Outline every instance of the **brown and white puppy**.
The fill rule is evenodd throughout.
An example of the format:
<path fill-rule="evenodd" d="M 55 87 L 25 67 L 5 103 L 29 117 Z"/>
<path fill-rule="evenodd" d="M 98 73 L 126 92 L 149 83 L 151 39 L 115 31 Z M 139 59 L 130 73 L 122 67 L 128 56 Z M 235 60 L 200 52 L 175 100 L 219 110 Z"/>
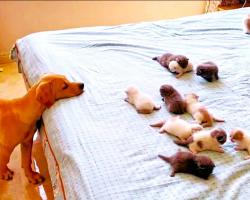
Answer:
<path fill-rule="evenodd" d="M 124 99 L 124 100 L 132 105 L 134 105 L 137 110 L 138 113 L 143 114 L 148 114 L 152 113 L 153 110 L 158 110 L 162 107 L 156 104 L 153 100 L 150 95 L 147 94 L 140 91 L 137 86 L 132 85 L 128 87 L 125 92 L 127 94 L 127 98 Z"/>
<path fill-rule="evenodd" d="M 245 150 L 245 148 L 248 152 L 250 154 L 250 133 L 240 128 L 232 128 L 230 135 L 231 142 L 236 142 L 237 144 L 238 145 L 234 148 L 236 151 L 241 150 Z M 249 155 L 247 156 L 245 156 L 244 159 L 246 160 L 250 159 L 250 155 Z"/>
<path fill-rule="evenodd" d="M 250 12 L 245 18 L 244 16 L 243 23 L 243 32 L 246 33 L 250 34 Z"/>
<path fill-rule="evenodd" d="M 188 65 L 188 60 L 189 60 L 186 56 L 182 55 L 174 55 L 170 53 L 166 53 L 161 56 L 155 57 L 151 59 L 154 60 L 155 60 L 159 62 L 162 66 L 167 68 L 169 71 L 169 63 L 172 61 L 176 61 L 183 69 L 187 67 Z"/>
<path fill-rule="evenodd" d="M 219 128 L 213 128 L 212 130 L 208 130 L 208 131 L 205 130 L 198 132 L 195 133 L 191 136 L 185 141 L 175 140 L 174 143 L 184 146 L 188 146 L 191 152 L 196 154 L 198 152 L 206 150 L 210 150 L 217 151 L 221 153 L 224 153 L 224 150 L 220 148 L 226 141 L 227 139 L 227 135 L 225 131 L 223 129 Z"/>
<path fill-rule="evenodd" d="M 175 116 L 177 117 L 171 117 L 171 118 L 155 124 L 151 124 L 150 126 L 155 127 L 161 127 L 159 131 L 159 133 L 163 133 L 166 132 L 174 136 L 176 136 L 182 141 L 184 141 L 190 137 L 193 133 L 204 130 L 203 127 L 197 124 L 192 124 L 182 120 L 180 116 Z"/>
<path fill-rule="evenodd" d="M 200 97 L 193 93 L 189 93 L 184 95 L 185 96 L 186 104 L 187 104 L 186 109 L 188 113 L 192 115 L 195 120 L 195 121 L 191 123 L 198 123 L 202 125 L 204 127 L 209 127 L 213 126 L 213 120 L 217 121 L 218 122 L 225 122 L 225 120 L 214 117 L 208 110 L 205 106 L 198 101 L 199 98 Z"/>
<path fill-rule="evenodd" d="M 193 71 L 193 63 L 189 60 L 188 59 L 188 64 L 186 68 L 182 68 L 178 63 L 177 61 L 171 61 L 169 64 L 169 69 L 172 73 L 176 73 L 179 75 L 176 75 L 176 78 L 180 78 L 184 73 L 188 72 Z"/>
<path fill-rule="evenodd" d="M 198 65 L 196 71 L 196 75 L 199 76 L 200 76 L 205 79 L 209 82 L 212 82 L 213 81 L 213 77 L 217 80 L 219 79 L 218 72 L 219 71 L 217 65 L 215 63 L 211 62 L 205 62 L 205 63 Z"/>
<path fill-rule="evenodd" d="M 161 155 L 157 155 L 162 159 L 170 164 L 172 168 L 171 177 L 174 177 L 176 172 L 177 173 L 179 172 L 191 174 L 204 179 L 207 180 L 210 174 L 212 174 L 215 165 L 212 160 L 208 157 L 204 156 L 200 156 L 193 154 L 189 152 L 178 151 L 174 156 L 168 157 Z"/>
<path fill-rule="evenodd" d="M 163 98 L 162 100 L 165 102 L 167 107 L 170 112 L 177 114 L 183 114 L 186 110 L 186 103 L 177 90 L 170 85 L 162 85 L 160 88 L 160 93 Z"/>

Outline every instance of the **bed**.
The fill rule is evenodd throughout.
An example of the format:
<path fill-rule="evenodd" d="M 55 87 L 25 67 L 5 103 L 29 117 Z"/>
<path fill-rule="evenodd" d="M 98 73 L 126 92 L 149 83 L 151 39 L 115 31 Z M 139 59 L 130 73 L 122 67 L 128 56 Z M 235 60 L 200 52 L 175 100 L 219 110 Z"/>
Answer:
<path fill-rule="evenodd" d="M 239 9 L 177 19 L 121 25 L 71 29 L 67 30 L 41 32 L 32 34 L 18 40 L 12 50 L 11 57 L 17 61 L 28 90 L 37 80 L 43 72 L 50 71 L 66 75 L 71 81 L 83 81 L 85 85 L 85 92 L 77 97 L 57 101 L 55 105 L 45 111 L 42 117 L 44 125 L 40 131 L 54 191 L 55 199 L 77 200 L 81 199 L 96 200 L 178 199 L 182 200 L 195 199 L 218 199 L 222 200 L 241 199 L 249 199 L 250 193 L 250 174 L 249 169 L 250 161 L 242 160 L 247 151 L 236 152 L 233 148 L 234 144 L 228 140 L 223 147 L 226 153 L 222 154 L 216 152 L 206 151 L 199 153 L 210 157 L 215 163 L 216 167 L 209 180 L 204 180 L 188 174 L 176 174 L 175 178 L 170 177 L 170 166 L 156 156 L 160 154 L 171 155 L 180 149 L 188 152 L 187 148 L 178 146 L 173 143 L 174 137 L 167 134 L 158 134 L 158 128 L 149 127 L 150 123 L 161 121 L 171 116 L 161 99 L 159 89 L 162 84 L 171 84 L 182 94 L 194 92 L 200 96 L 200 100 L 214 113 L 219 117 L 225 119 L 226 123 L 217 123 L 213 126 L 224 128 L 228 135 L 232 127 L 241 127 L 250 130 L 250 70 L 250 38 L 249 34 L 243 34 L 241 24 L 243 16 L 250 12 L 249 8 Z M 196 65 L 206 61 L 214 61 L 219 67 L 220 80 L 210 83 L 199 77 L 193 72 L 187 73 L 179 80 L 151 58 L 166 52 L 186 55 Z M 125 102 L 125 88 L 131 83 L 136 84 L 145 92 L 150 94 L 162 108 L 149 115 L 139 115 L 132 106 Z M 184 119 L 191 121 L 192 117 L 188 114 L 183 114 Z"/>

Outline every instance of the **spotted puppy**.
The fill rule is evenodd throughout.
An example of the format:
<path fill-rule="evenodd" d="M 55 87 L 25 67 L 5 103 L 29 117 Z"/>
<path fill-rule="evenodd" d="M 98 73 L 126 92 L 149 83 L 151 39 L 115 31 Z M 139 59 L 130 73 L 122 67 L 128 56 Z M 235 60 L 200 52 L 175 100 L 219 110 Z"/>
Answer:
<path fill-rule="evenodd" d="M 245 150 L 245 148 L 248 152 L 250 154 L 250 133 L 240 128 L 232 128 L 230 135 L 230 138 L 232 142 L 236 142 L 237 144 L 238 145 L 234 148 L 236 151 L 241 150 Z M 246 160 L 250 159 L 250 155 L 249 155 L 247 156 L 245 156 L 244 159 Z"/>
<path fill-rule="evenodd" d="M 216 151 L 222 153 L 224 153 L 224 150 L 219 147 L 225 143 L 227 139 L 227 135 L 225 131 L 223 129 L 219 128 L 214 128 L 214 129 L 207 131 L 206 130 L 194 133 L 193 135 L 189 137 L 187 141 L 175 140 L 174 143 L 184 146 L 188 146 L 190 150 L 191 151 L 196 154 L 197 153 L 206 150 L 211 150 Z"/>
<path fill-rule="evenodd" d="M 170 53 L 166 53 L 161 56 L 155 57 L 151 59 L 154 60 L 158 61 L 161 65 L 169 70 L 169 63 L 172 61 L 176 61 L 181 67 L 181 68 L 185 69 L 188 65 L 188 60 L 189 60 L 186 56 L 182 55 L 174 55 Z"/>

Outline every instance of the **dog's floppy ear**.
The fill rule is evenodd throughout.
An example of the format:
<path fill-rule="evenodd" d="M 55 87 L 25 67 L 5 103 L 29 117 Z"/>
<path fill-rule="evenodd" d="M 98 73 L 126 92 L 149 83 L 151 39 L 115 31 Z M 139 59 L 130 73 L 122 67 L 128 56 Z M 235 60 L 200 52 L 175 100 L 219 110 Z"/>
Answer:
<path fill-rule="evenodd" d="M 55 98 L 52 90 L 52 86 L 51 83 L 40 83 L 36 90 L 36 100 L 40 102 L 40 103 L 44 105 L 48 108 L 50 108 L 55 102 Z"/>

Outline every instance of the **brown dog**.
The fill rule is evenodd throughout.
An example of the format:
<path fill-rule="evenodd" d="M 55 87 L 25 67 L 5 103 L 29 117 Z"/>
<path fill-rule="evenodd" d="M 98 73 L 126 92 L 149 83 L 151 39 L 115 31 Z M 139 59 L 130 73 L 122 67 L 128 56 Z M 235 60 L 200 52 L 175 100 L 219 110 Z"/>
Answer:
<path fill-rule="evenodd" d="M 176 114 L 183 114 L 185 112 L 186 108 L 186 103 L 183 99 L 178 91 L 170 85 L 162 85 L 160 88 L 160 93 L 163 98 L 162 100 L 165 102 L 169 111 Z"/>
<path fill-rule="evenodd" d="M 161 65 L 165 67 L 169 70 L 169 63 L 172 61 L 176 61 L 181 67 L 181 68 L 185 69 L 188 65 L 188 60 L 189 60 L 186 56 L 180 55 L 174 55 L 170 53 L 166 53 L 161 56 L 155 57 L 151 59 L 154 60 L 158 61 Z"/>
<path fill-rule="evenodd" d="M 55 102 L 55 101 L 60 99 L 79 95 L 83 93 L 84 84 L 82 83 L 71 82 L 64 76 L 51 73 L 45 73 L 37 83 L 33 86 L 30 89 L 23 97 L 11 100 L 0 100 L 0 142 L 1 146 L 0 159 L 0 179 L 9 180 L 13 178 L 13 172 L 7 166 L 13 149 L 19 144 L 21 144 L 22 164 L 25 174 L 29 181 L 34 184 L 43 182 L 44 178 L 38 173 L 33 171 L 31 167 L 32 160 L 31 157 L 31 153 L 33 142 L 33 138 L 34 134 L 37 129 L 36 123 L 40 118 L 44 110 L 51 107 Z"/>
<path fill-rule="evenodd" d="M 209 82 L 212 82 L 213 81 L 213 77 L 217 80 L 219 79 L 218 72 L 218 68 L 216 64 L 212 62 L 205 62 L 205 63 L 198 65 L 196 71 L 196 75 L 199 76 L 200 76 Z"/>
<path fill-rule="evenodd" d="M 172 157 L 168 157 L 161 155 L 157 155 L 161 158 L 170 164 L 172 168 L 171 177 L 174 177 L 176 173 L 180 172 L 192 174 L 196 176 L 204 179 L 207 180 L 209 176 L 213 171 L 215 165 L 212 160 L 208 157 L 204 156 L 200 156 L 190 153 L 191 152 L 178 151 L 176 154 L 171 156 Z"/>

